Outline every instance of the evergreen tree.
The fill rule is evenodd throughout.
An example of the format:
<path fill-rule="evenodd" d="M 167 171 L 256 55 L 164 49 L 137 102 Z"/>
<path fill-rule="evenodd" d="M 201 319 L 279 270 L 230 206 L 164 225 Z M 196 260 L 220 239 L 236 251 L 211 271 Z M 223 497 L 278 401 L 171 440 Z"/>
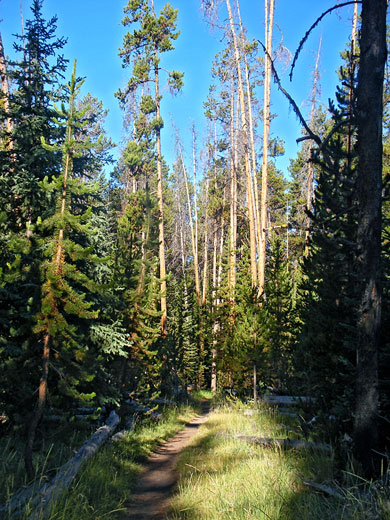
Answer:
<path fill-rule="evenodd" d="M 89 222 L 91 211 L 75 215 L 73 200 L 97 189 L 95 185 L 88 185 L 73 177 L 73 158 L 94 145 L 90 142 L 75 142 L 75 129 L 81 127 L 81 121 L 86 113 L 76 111 L 76 100 L 83 82 L 76 79 L 76 63 L 75 61 L 71 80 L 67 87 L 69 99 L 69 107 L 57 111 L 58 117 L 64 119 L 65 137 L 61 147 L 57 144 L 48 144 L 42 136 L 42 144 L 44 148 L 62 155 L 62 170 L 60 175 L 53 177 L 51 181 L 46 177 L 42 182 L 44 192 L 55 195 L 56 203 L 54 213 L 43 220 L 39 219 L 37 224 L 41 234 L 38 243 L 45 257 L 41 267 L 42 285 L 42 297 L 41 308 L 36 318 L 37 322 L 34 331 L 42 345 L 42 369 L 37 403 L 29 425 L 25 456 L 26 471 L 30 479 L 34 476 L 32 453 L 36 430 L 43 413 L 48 394 L 50 353 L 54 351 L 54 358 L 51 363 L 59 366 L 59 372 L 63 374 L 57 384 L 63 393 L 85 402 L 94 397 L 95 393 L 87 394 L 78 388 L 79 383 L 94 376 L 85 369 L 89 365 L 80 363 L 89 355 L 83 347 L 82 325 L 84 320 L 97 317 L 97 312 L 91 309 L 91 302 L 86 301 L 86 292 L 93 291 L 93 283 L 81 269 L 86 260 L 94 261 L 91 249 L 80 245 L 78 238 L 92 231 Z"/>
<path fill-rule="evenodd" d="M 354 265 L 356 254 L 356 237 L 358 217 L 357 202 L 355 196 L 356 176 L 356 132 L 353 115 L 356 101 L 356 75 L 351 73 L 356 56 L 345 52 L 346 64 L 340 70 L 341 86 L 336 90 L 337 106 L 331 102 L 332 124 L 328 126 L 327 143 L 314 157 L 319 173 L 316 185 L 311 222 L 308 257 L 303 261 L 303 277 L 300 300 L 301 304 L 300 317 L 302 324 L 302 332 L 299 344 L 294 354 L 296 374 L 301 383 L 303 393 L 317 397 L 320 408 L 327 413 L 338 417 L 343 428 L 350 431 L 351 425 L 350 409 L 353 404 L 353 388 L 349 382 L 354 379 L 356 336 L 356 272 Z"/>
<path fill-rule="evenodd" d="M 4 273 L 0 291 L 0 349 L 2 404 L 12 423 L 24 422 L 24 411 L 31 408 L 35 384 L 34 380 L 37 368 L 36 343 L 32 330 L 40 304 L 41 284 L 40 276 L 41 252 L 34 229 L 37 219 L 50 212 L 54 203 L 53 197 L 47 197 L 40 185 L 46 175 L 50 179 L 61 171 L 61 154 L 42 148 L 41 135 L 49 142 L 57 142 L 63 135 L 63 130 L 53 120 L 54 113 L 53 102 L 59 97 L 59 87 L 67 62 L 60 53 L 65 43 L 65 39 L 56 37 L 56 17 L 46 22 L 42 15 L 42 0 L 34 0 L 32 4 L 32 18 L 26 22 L 26 32 L 23 38 L 19 35 L 15 48 L 19 57 L 18 61 L 8 63 L 7 72 L 10 79 L 10 89 L 6 117 L 10 122 L 12 147 L 6 147 L 0 151 L 0 214 L 1 230 L 0 269 Z M 3 120 L 6 105 L 1 103 L 0 109 Z M 23 384 L 19 377 L 23 369 Z"/>
<path fill-rule="evenodd" d="M 159 207 L 159 254 L 161 317 L 161 330 L 163 338 L 167 335 L 166 324 L 167 315 L 166 300 L 166 282 L 164 220 L 163 181 L 163 170 L 161 148 L 161 130 L 163 126 L 163 121 L 160 114 L 160 54 L 173 49 L 173 41 L 177 39 L 179 34 L 176 30 L 177 11 L 168 4 L 163 8 L 159 16 L 155 15 L 153 1 L 151 8 L 148 0 L 130 0 L 128 4 L 124 9 L 125 16 L 121 23 L 125 26 L 137 23 L 139 28 L 125 35 L 123 49 L 119 52 L 125 66 L 132 65 L 132 75 L 124 92 L 119 91 L 117 95 L 121 101 L 125 102 L 129 95 L 142 85 L 152 82 L 155 90 L 153 99 L 149 96 L 141 100 L 141 104 L 146 103 L 151 106 L 148 113 L 154 113 L 153 127 L 156 140 L 156 157 L 157 195 Z M 173 70 L 169 75 L 168 81 L 171 89 L 177 92 L 181 88 L 183 74 Z"/>

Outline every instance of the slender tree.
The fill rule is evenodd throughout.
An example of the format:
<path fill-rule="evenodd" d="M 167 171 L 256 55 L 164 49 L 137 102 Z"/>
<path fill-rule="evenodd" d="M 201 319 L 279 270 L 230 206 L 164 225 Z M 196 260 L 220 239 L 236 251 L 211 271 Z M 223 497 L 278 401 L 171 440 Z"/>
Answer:
<path fill-rule="evenodd" d="M 274 4 L 274 0 L 265 0 L 265 47 L 266 51 L 265 58 L 264 91 L 264 101 L 263 120 L 264 124 L 263 135 L 262 181 L 261 196 L 261 213 L 260 217 L 261 237 L 259 255 L 259 271 L 260 275 L 259 280 L 259 294 L 263 294 L 265 290 L 265 263 L 266 259 L 267 223 L 268 218 L 267 203 L 268 179 L 268 155 L 270 127 L 270 105 L 271 83 L 272 36 L 273 32 Z"/>
<path fill-rule="evenodd" d="M 164 338 L 167 333 L 166 270 L 164 224 L 163 175 L 161 144 L 161 131 L 163 124 L 160 112 L 160 104 L 161 100 L 160 91 L 160 54 L 173 49 L 173 41 L 178 38 L 179 33 L 176 29 L 177 11 L 168 4 L 164 6 L 159 16 L 156 16 L 153 1 L 143 0 L 135 2 L 131 0 L 124 9 L 125 15 L 122 21 L 122 25 L 127 26 L 138 23 L 139 27 L 131 33 L 127 33 L 124 38 L 123 47 L 120 51 L 124 66 L 132 65 L 133 74 L 124 93 L 119 90 L 118 97 L 124 101 L 139 86 L 151 82 L 154 86 L 155 123 L 154 128 L 156 140 L 156 155 L 157 193 L 159 208 L 159 261 L 160 273 L 161 333 Z M 172 90 L 177 92 L 181 88 L 183 74 L 173 70 L 169 75 L 168 81 Z"/>

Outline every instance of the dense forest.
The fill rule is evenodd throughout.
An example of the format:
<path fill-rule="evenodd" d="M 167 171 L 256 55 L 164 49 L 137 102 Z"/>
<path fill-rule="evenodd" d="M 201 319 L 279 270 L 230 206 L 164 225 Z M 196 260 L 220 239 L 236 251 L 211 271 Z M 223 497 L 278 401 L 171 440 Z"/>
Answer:
<path fill-rule="evenodd" d="M 195 126 L 191 129 L 192 150 L 186 152 L 178 129 L 170 130 L 160 108 L 162 97 L 180 92 L 185 78 L 181 72 L 160 66 L 164 53 L 174 53 L 180 11 L 168 3 L 159 11 L 153 0 L 128 0 L 121 23 L 127 30 L 119 53 L 128 78 L 126 85 L 112 85 L 121 108 L 126 138 L 117 161 L 112 158 L 114 144 L 105 129 L 106 108 L 92 94 L 80 95 L 84 81 L 78 76 L 77 65 L 66 60 L 65 38 L 57 34 L 56 18 L 44 19 L 41 0 L 33 0 L 20 35 L 15 36 L 16 58 L 9 58 L 0 38 L 0 390 L 1 436 L 19 436 L 25 444 L 25 468 L 30 479 L 34 476 L 33 456 L 44 425 L 54 419 L 71 422 L 79 409 L 89 408 L 95 418 L 120 407 L 127 398 L 178 396 L 191 388 L 233 392 L 256 401 L 266 392 L 310 397 L 310 416 L 316 415 L 316 426 L 337 448 L 341 462 L 353 454 L 357 466 L 368 476 L 378 473 L 389 445 L 390 399 L 390 248 L 390 85 L 387 67 L 386 0 L 348 1 L 328 6 L 321 19 L 337 8 L 355 9 L 349 39 L 345 44 L 335 100 L 324 106 L 317 99 L 320 77 L 318 54 L 314 59 L 310 119 L 305 119 L 279 79 L 273 0 L 265 0 L 265 32 L 256 41 L 248 39 L 238 0 L 200 1 L 205 22 L 215 26 L 226 47 L 215 57 L 208 97 L 203 101 L 208 134 L 200 137 Z M 300 153 L 290 160 L 289 171 L 279 171 L 274 158 L 284 153 L 283 142 L 272 131 L 271 93 L 282 90 L 302 125 Z M 160 135 L 172 131 L 176 133 L 176 161 L 167 165 Z M 309 33 L 321 20 L 308 29 L 291 63 L 291 75 Z"/>

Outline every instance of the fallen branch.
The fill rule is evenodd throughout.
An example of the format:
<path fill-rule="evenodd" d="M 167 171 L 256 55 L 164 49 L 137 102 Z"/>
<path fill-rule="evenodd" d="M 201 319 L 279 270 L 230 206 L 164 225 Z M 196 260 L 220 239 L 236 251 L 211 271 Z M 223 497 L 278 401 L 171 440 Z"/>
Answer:
<path fill-rule="evenodd" d="M 277 447 L 281 449 L 301 449 L 316 450 L 328 452 L 331 452 L 331 446 L 325 443 L 314 443 L 306 441 L 290 439 L 264 438 L 256 436 L 221 434 L 225 437 L 230 438 L 234 438 L 265 447 Z"/>

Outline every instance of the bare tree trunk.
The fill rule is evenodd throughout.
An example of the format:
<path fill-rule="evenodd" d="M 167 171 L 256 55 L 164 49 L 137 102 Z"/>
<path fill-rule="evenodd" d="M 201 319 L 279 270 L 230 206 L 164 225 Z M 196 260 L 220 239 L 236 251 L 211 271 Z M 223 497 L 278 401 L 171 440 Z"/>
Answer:
<path fill-rule="evenodd" d="M 196 233 L 194 223 L 193 214 L 190 196 L 187 173 L 182 152 L 180 142 L 179 147 L 186 190 L 187 201 L 188 211 L 188 216 L 190 224 L 191 236 L 191 241 L 193 257 L 194 266 L 195 286 L 196 296 L 197 302 L 199 305 L 200 297 L 200 283 L 199 278 L 198 257 L 196 241 Z"/>
<path fill-rule="evenodd" d="M 257 387 L 257 370 L 256 363 L 254 363 L 253 368 L 253 390 L 254 402 L 256 406 L 258 400 Z"/>
<path fill-rule="evenodd" d="M 47 333 L 44 338 L 43 346 L 42 367 L 42 373 L 38 391 L 38 399 L 32 419 L 29 425 L 27 440 L 25 450 L 25 468 L 29 480 L 33 479 L 35 474 L 32 461 L 33 446 L 37 427 L 43 414 L 47 397 L 48 385 L 49 360 L 50 358 L 50 335 Z"/>
<path fill-rule="evenodd" d="M 242 53 L 244 61 L 245 72 L 246 94 L 248 111 L 249 129 L 249 135 L 251 154 L 251 158 L 253 182 L 254 204 L 254 212 L 256 235 L 258 247 L 260 247 L 261 237 L 259 193 L 258 187 L 257 170 L 256 160 L 255 141 L 253 116 L 251 92 L 249 74 L 249 69 L 244 46 L 244 34 L 240 11 L 239 0 L 236 0 L 237 9 L 242 41 Z M 257 261 L 258 275 L 258 279 L 260 279 L 260 263 Z"/>
<path fill-rule="evenodd" d="M 5 112 L 5 120 L 7 135 L 7 140 L 6 144 L 9 151 L 13 149 L 12 133 L 13 127 L 12 120 L 10 116 L 9 91 L 9 87 L 7 71 L 4 49 L 2 41 L 1 32 L 0 35 L 0 76 L 3 96 L 3 100 Z"/>
<path fill-rule="evenodd" d="M 161 293 L 160 297 L 161 317 L 161 333 L 163 338 L 165 338 L 167 334 L 167 319 L 166 280 L 165 248 L 164 225 L 164 211 L 163 192 L 162 169 L 161 138 L 160 128 L 158 127 L 156 131 L 157 172 L 157 193 L 159 212 L 159 254 L 160 276 L 160 289 Z M 158 64 L 155 67 L 155 76 L 154 80 L 155 84 L 156 117 L 159 122 L 160 119 L 160 105 L 159 82 L 159 75 Z M 155 53 L 155 59 L 158 63 L 158 54 L 156 48 Z"/>
<path fill-rule="evenodd" d="M 274 0 L 265 0 L 265 40 L 266 44 L 265 65 L 264 94 L 264 117 L 263 144 L 262 177 L 261 208 L 261 238 L 259 256 L 259 261 L 260 265 L 259 270 L 260 274 L 259 281 L 259 294 L 263 295 L 265 287 L 265 268 L 267 232 L 266 234 L 268 208 L 267 204 L 268 178 L 268 156 L 270 125 L 270 91 L 271 69 L 272 40 L 274 8 Z"/>
<path fill-rule="evenodd" d="M 314 131 L 314 121 L 316 104 L 317 86 L 318 81 L 319 77 L 319 61 L 321 48 L 322 38 L 320 40 L 319 47 L 317 53 L 313 81 L 311 105 L 311 109 L 310 128 Z M 312 151 L 312 147 L 313 146 L 309 145 L 308 172 L 307 185 L 306 204 L 306 208 L 308 212 L 312 210 L 313 188 L 313 164 L 311 158 Z M 305 244 L 305 249 L 304 256 L 307 258 L 309 254 L 309 246 L 310 226 L 311 220 L 308 213 L 306 217 Z"/>
<path fill-rule="evenodd" d="M 359 277 L 358 339 L 356 367 L 356 400 L 354 426 L 355 455 L 362 464 L 367 474 L 374 474 L 375 468 L 373 451 L 378 441 L 378 346 L 381 317 L 381 216 L 382 194 L 382 133 L 384 69 L 386 60 L 386 20 L 387 0 L 362 0 L 362 21 L 360 43 L 360 61 L 357 91 L 357 129 L 358 133 L 357 148 L 358 153 L 357 182 L 357 195 L 359 206 L 359 216 L 357 236 L 358 253 L 357 262 L 357 270 Z"/>
<path fill-rule="evenodd" d="M 348 96 L 348 110 L 349 120 L 347 135 L 347 157 L 348 169 L 351 163 L 352 157 L 352 143 L 353 135 L 352 114 L 353 106 L 352 108 L 353 94 L 353 83 L 355 74 L 356 66 L 356 55 L 357 33 L 358 5 L 355 1 L 354 7 L 354 11 L 352 28 L 351 49 L 351 58 L 349 66 L 349 76 L 350 86 Z"/>
<path fill-rule="evenodd" d="M 213 311 L 214 315 L 213 326 L 212 354 L 211 379 L 211 391 L 216 393 L 217 387 L 217 367 L 216 363 L 217 353 L 217 336 L 219 329 L 219 323 L 216 317 L 216 310 L 218 306 L 219 302 L 216 297 L 217 275 L 217 232 L 218 231 L 214 230 L 213 257 L 212 281 L 213 285 Z"/>
<path fill-rule="evenodd" d="M 20 0 L 20 12 L 21 26 L 22 40 L 22 44 L 24 56 L 24 58 L 26 57 L 25 52 L 26 54 L 25 38 L 24 27 L 23 8 L 23 4 L 22 0 Z"/>
<path fill-rule="evenodd" d="M 195 127 L 193 124 L 192 128 L 193 146 L 193 179 L 194 201 L 194 235 L 195 251 L 194 260 L 195 276 L 198 281 L 198 288 L 200 294 L 199 269 L 198 241 L 198 226 L 197 203 L 197 178 L 196 155 L 196 144 Z"/>
<path fill-rule="evenodd" d="M 250 165 L 248 143 L 248 136 L 246 116 L 246 110 L 241 68 L 241 62 L 239 50 L 236 37 L 234 24 L 231 7 L 230 0 L 226 0 L 229 18 L 230 27 L 232 35 L 237 73 L 240 107 L 244 152 L 246 180 L 247 194 L 248 213 L 250 237 L 250 251 L 251 273 L 252 286 L 255 287 L 257 284 L 257 272 L 256 245 L 255 220 L 253 202 L 253 192 Z"/>
<path fill-rule="evenodd" d="M 204 218 L 205 220 L 204 227 L 205 225 L 204 232 L 204 257 L 203 276 L 202 299 L 201 305 L 204 307 L 206 303 L 207 291 L 208 267 L 208 239 L 209 241 L 208 234 L 208 199 L 209 185 L 209 181 L 207 178 L 206 183 L 206 193 L 205 210 L 205 214 Z"/>
<path fill-rule="evenodd" d="M 235 103 L 233 85 L 233 80 L 231 80 L 231 96 L 230 119 L 230 169 L 230 222 L 229 229 L 230 227 L 229 237 L 230 241 L 229 246 L 229 274 L 228 278 L 229 284 L 229 296 L 231 304 L 233 304 L 235 299 L 236 271 L 236 237 L 237 215 L 237 181 L 236 158 L 235 128 L 234 121 L 234 105 Z"/>

